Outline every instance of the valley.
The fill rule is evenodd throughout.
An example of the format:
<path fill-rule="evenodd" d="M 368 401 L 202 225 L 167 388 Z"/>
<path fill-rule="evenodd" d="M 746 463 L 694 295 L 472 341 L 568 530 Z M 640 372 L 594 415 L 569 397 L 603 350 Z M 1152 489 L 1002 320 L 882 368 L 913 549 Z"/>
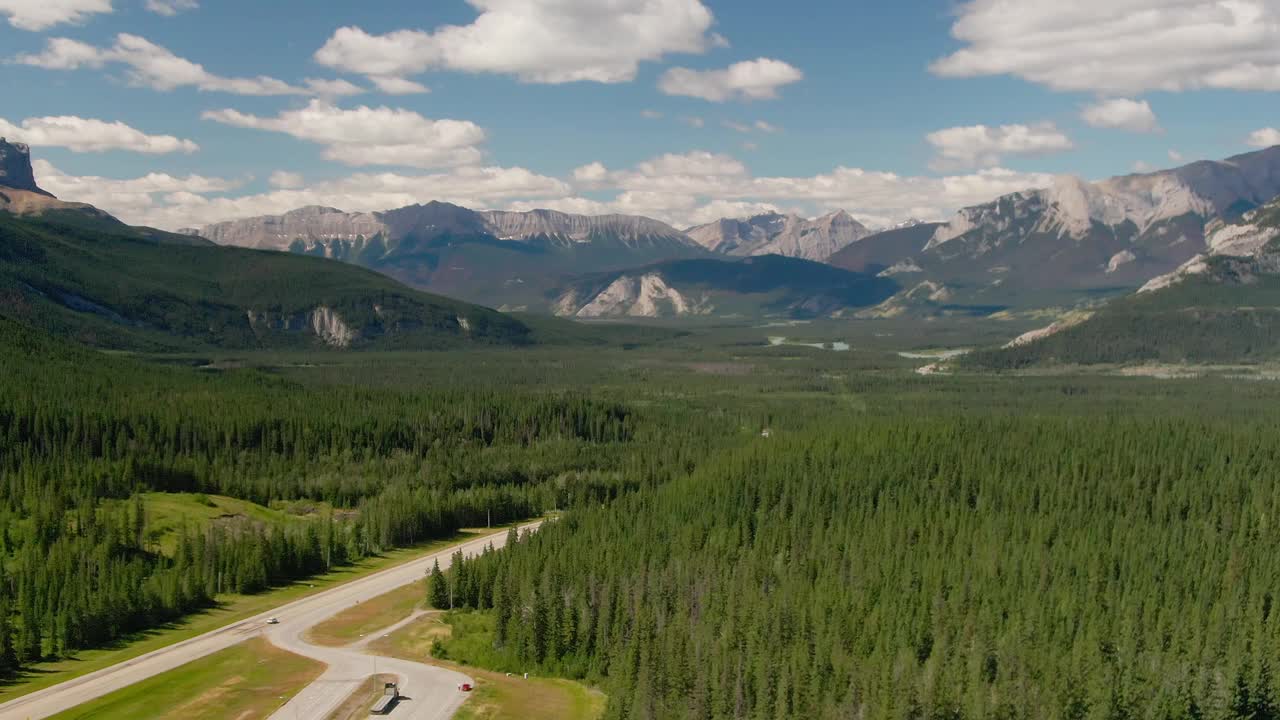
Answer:
<path fill-rule="evenodd" d="M 1177 93 L 1252 91 L 1247 108 L 1266 107 L 1280 15 L 1263 2 L 1191 3 L 1176 12 L 1145 0 L 1104 8 L 970 0 L 935 15 L 956 21 L 945 41 L 961 48 L 907 71 L 889 56 L 910 52 L 899 34 L 872 31 L 878 16 L 910 15 L 907 4 L 824 22 L 806 7 L 767 8 L 771 24 L 750 40 L 699 0 L 471 0 L 456 7 L 346 7 L 331 38 L 280 79 L 237 67 L 296 55 L 292 32 L 330 30 L 336 13 L 322 1 L 282 16 L 295 2 L 256 5 L 236 36 L 250 51 L 230 63 L 211 2 L 0 3 L 0 31 L 19 41 L 0 75 L 67 73 L 65 84 L 22 79 L 9 83 L 30 105 L 102 102 L 93 79 L 107 73 L 112 111 L 126 112 L 158 90 L 173 101 L 150 105 L 147 123 L 192 121 L 183 137 L 72 115 L 0 119 L 0 719 L 421 720 L 1273 720 L 1280 717 L 1280 130 L 1260 129 L 1232 143 L 1211 138 Z M 1128 50 L 1162 43 L 1160 24 L 1178 21 L 1177 60 L 1125 68 L 1125 57 L 1073 62 L 1055 54 L 1067 43 L 1079 54 L 1141 32 Z M 876 52 L 871 61 L 802 69 L 772 57 L 720 60 L 782 41 L 788 30 L 805 39 L 799 57 Z M 1003 124 L 934 128 L 935 118 L 1013 107 L 1045 116 Z M 187 38 L 172 50 L 133 32 L 95 35 L 95 18 Z M 958 76 L 1015 75 L 965 95 L 943 89 Z M 1045 84 L 1044 97 L 1003 102 L 1021 82 Z M 1215 117 L 1214 135 L 1240 134 L 1235 117 Z M 434 29 L 403 28 L 402 15 L 433 16 Z M 459 106 L 490 117 L 488 124 L 450 117 Z M 928 67 L 929 87 L 906 80 Z"/>

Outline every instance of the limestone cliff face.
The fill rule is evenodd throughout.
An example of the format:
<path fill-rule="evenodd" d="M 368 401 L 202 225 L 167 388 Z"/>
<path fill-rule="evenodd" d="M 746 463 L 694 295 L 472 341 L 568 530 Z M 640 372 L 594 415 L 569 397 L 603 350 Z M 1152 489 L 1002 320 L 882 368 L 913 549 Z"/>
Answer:
<path fill-rule="evenodd" d="M 504 212 L 492 211 L 480 213 L 489 232 L 503 240 L 526 240 L 532 238 L 546 238 L 567 243 L 587 243 L 598 237 L 609 237 L 629 246 L 667 242 L 692 245 L 684 234 L 664 223 L 646 217 L 615 215 L 593 216 L 574 215 L 548 210 L 536 210 L 529 212 Z"/>
<path fill-rule="evenodd" d="M 1218 260 L 1218 271 L 1233 274 L 1237 282 L 1249 282 L 1255 274 L 1280 274 L 1280 250 L 1275 246 L 1280 237 L 1280 197 L 1272 202 L 1246 214 L 1240 222 L 1218 226 L 1209 236 L 1206 252 L 1199 254 L 1172 272 L 1152 279 L 1138 293 L 1150 293 L 1172 286 L 1191 276 L 1214 273 L 1214 259 Z"/>
<path fill-rule="evenodd" d="M 634 317 L 652 318 L 706 314 L 713 309 L 706 298 L 691 298 L 670 286 L 660 274 L 651 272 L 640 275 L 624 275 L 617 278 L 607 287 L 584 303 L 577 291 L 571 291 L 562 296 L 556 304 L 556 311 L 560 316 L 586 318 Z"/>
<path fill-rule="evenodd" d="M 316 246 L 331 247 L 339 243 L 363 242 L 384 232 L 387 226 L 375 215 L 370 213 L 346 213 L 333 208 L 310 206 L 276 216 L 265 216 L 215 224 L 196 231 L 201 236 L 218 244 L 259 249 L 283 251 L 300 242 L 310 250 Z M 321 253 L 331 257 L 331 251 Z"/>
<path fill-rule="evenodd" d="M 6 138 L 0 137 L 0 187 L 30 192 L 49 197 L 54 197 L 37 186 L 31 164 L 30 149 L 27 145 L 20 143 L 9 143 Z"/>
<path fill-rule="evenodd" d="M 263 311 L 248 311 L 247 318 L 252 329 L 256 332 L 305 332 L 313 335 L 330 347 L 345 349 L 361 338 L 361 333 L 348 325 L 338 313 L 332 309 L 324 306 L 318 306 L 309 311 L 287 314 Z"/>

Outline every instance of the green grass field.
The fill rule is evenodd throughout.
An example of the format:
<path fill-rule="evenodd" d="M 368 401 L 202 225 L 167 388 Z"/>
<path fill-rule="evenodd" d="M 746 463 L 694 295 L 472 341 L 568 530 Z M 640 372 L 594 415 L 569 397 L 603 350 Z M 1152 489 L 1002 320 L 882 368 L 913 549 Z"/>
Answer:
<path fill-rule="evenodd" d="M 312 629 L 307 636 L 314 644 L 336 647 L 350 644 L 369 634 L 388 627 L 406 618 L 425 603 L 425 583 L 417 582 L 351 607 Z"/>
<path fill-rule="evenodd" d="M 184 527 L 199 529 L 218 523 L 229 525 L 271 525 L 307 522 L 330 510 L 329 506 L 319 503 L 296 504 L 285 509 L 270 508 L 248 501 L 223 496 L 185 493 L 153 493 L 142 494 L 147 520 L 147 543 L 170 555 L 176 547 L 180 530 Z"/>
<path fill-rule="evenodd" d="M 324 672 L 324 664 L 277 649 L 264 639 L 255 638 L 118 691 L 66 712 L 53 716 L 53 720 L 137 720 L 141 718 L 160 720 L 256 720 L 268 717 L 295 694 Z"/>

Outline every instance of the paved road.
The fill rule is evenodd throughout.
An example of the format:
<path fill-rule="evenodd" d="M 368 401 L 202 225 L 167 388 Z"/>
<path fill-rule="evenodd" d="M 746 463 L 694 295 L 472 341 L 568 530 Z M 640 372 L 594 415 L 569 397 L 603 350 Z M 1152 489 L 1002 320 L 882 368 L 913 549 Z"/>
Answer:
<path fill-rule="evenodd" d="M 507 533 L 503 531 L 379 572 L 233 624 L 43 690 L 0 704 L 0 720 L 40 720 L 231 646 L 264 632 L 271 641 L 286 649 L 330 664 L 329 670 L 272 718 L 318 720 L 325 712 L 311 712 L 318 708 L 336 708 L 348 694 L 373 672 L 373 659 L 356 648 L 319 648 L 301 639 L 306 630 L 355 604 L 420 580 L 437 560 L 443 569 L 449 566 L 452 555 L 460 546 L 468 557 L 480 553 L 491 542 L 496 549 L 505 545 Z M 463 676 L 445 670 L 409 662 L 378 658 L 376 670 L 402 676 L 404 693 L 412 698 L 392 716 L 418 720 L 442 720 L 450 718 L 462 700 L 456 688 Z M 281 618 L 280 625 L 268 625 L 266 621 L 272 616 Z M 541 523 L 532 523 L 520 529 L 536 529 Z"/>

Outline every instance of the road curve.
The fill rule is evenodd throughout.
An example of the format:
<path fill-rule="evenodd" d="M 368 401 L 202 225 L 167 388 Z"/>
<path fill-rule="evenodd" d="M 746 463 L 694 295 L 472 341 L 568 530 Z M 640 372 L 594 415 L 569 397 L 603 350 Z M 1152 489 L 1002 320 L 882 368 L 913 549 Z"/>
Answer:
<path fill-rule="evenodd" d="M 466 697 L 457 687 L 463 682 L 474 683 L 467 676 L 441 668 L 418 663 L 367 654 L 361 648 L 365 642 L 340 648 L 312 645 L 304 637 L 308 630 L 331 615 L 328 610 L 319 610 L 292 620 L 284 621 L 268 630 L 267 636 L 273 644 L 292 652 L 323 662 L 328 666 L 324 674 L 271 716 L 270 720 L 294 720 L 300 718 L 326 718 L 336 709 L 373 673 L 396 675 L 403 699 L 397 706 L 393 716 L 404 720 L 446 720 L 451 717 Z M 377 633 L 373 637 L 389 632 L 389 628 Z"/>
<path fill-rule="evenodd" d="M 324 718 L 324 712 L 312 714 L 314 707 L 336 708 L 373 670 L 374 658 L 354 648 L 323 648 L 308 644 L 302 637 L 306 630 L 357 603 L 421 580 L 437 560 L 446 569 L 459 548 L 469 557 L 479 554 L 490 543 L 496 548 L 505 546 L 507 531 L 500 531 L 381 571 L 173 645 L 0 704 L 0 720 L 40 720 L 239 643 L 261 633 L 282 648 L 329 663 L 329 669 L 272 718 Z M 456 686 L 464 677 L 437 667 L 378 657 L 377 672 L 400 675 L 408 700 L 396 716 L 425 720 L 449 719 L 463 700 Z M 521 526 L 521 532 L 538 528 L 540 521 Z M 343 686 L 347 689 L 332 706 L 327 705 Z M 279 617 L 280 625 L 267 625 L 268 618 Z M 438 706 L 440 710 L 432 714 L 429 708 Z"/>

